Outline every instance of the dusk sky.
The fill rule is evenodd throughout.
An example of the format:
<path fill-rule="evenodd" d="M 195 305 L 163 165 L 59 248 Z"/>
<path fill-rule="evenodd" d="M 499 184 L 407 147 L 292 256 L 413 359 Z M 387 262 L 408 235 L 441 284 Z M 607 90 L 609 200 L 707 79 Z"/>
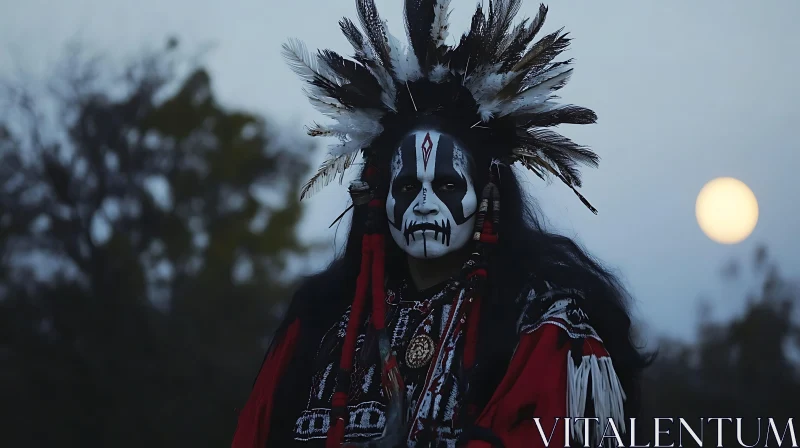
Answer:
<path fill-rule="evenodd" d="M 743 280 L 738 286 L 726 285 L 720 276 L 721 267 L 734 256 L 749 263 L 755 247 L 764 242 L 787 276 L 800 277 L 800 240 L 791 229 L 800 229 L 797 180 L 800 155 L 797 133 L 800 122 L 800 49 L 800 0 L 778 0 L 756 3 L 739 0 L 583 1 L 551 2 L 545 33 L 564 26 L 574 39 L 566 56 L 576 59 L 574 77 L 561 94 L 562 101 L 592 108 L 600 116 L 597 125 L 562 127 L 560 132 L 594 149 L 602 158 L 599 170 L 585 170 L 583 194 L 601 211 L 595 217 L 558 181 L 548 185 L 524 173 L 526 187 L 538 199 L 551 229 L 577 239 L 595 256 L 619 271 L 636 300 L 636 312 L 651 331 L 683 338 L 693 337 L 700 295 L 711 299 L 719 318 L 741 311 L 744 294 L 756 284 Z M 57 61 L 66 42 L 75 38 L 113 57 L 132 56 L 144 48 L 162 45 L 168 35 L 176 35 L 187 50 L 213 45 L 205 58 L 221 103 L 253 110 L 279 125 L 287 137 L 303 138 L 304 125 L 319 118 L 301 93 L 301 83 L 281 59 L 280 46 L 289 37 L 301 38 L 311 48 L 329 48 L 348 55 L 352 51 L 336 25 L 341 16 L 355 17 L 354 0 L 233 0 L 229 1 L 147 0 L 128 2 L 120 0 L 24 1 L 0 0 L 0 74 L 8 74 L 19 66 L 38 76 Z M 706 182 L 725 175 L 745 181 L 759 200 L 760 218 L 753 235 L 739 245 L 723 245 L 713 242 L 700 231 L 694 215 L 695 197 Z M 301 231 L 306 240 L 334 242 L 334 232 L 327 225 L 346 207 L 346 189 L 335 184 L 308 200 L 308 212 Z M 375 0 L 395 35 L 403 36 L 402 0 Z M 452 0 L 451 35 L 460 36 L 473 12 L 475 1 Z M 539 3 L 527 1 L 519 16 L 534 16 Z M 333 251 L 313 263 L 318 270 L 328 262 Z M 324 153 L 321 143 L 310 157 L 320 161 Z M 346 237 L 342 226 L 337 242 Z"/>

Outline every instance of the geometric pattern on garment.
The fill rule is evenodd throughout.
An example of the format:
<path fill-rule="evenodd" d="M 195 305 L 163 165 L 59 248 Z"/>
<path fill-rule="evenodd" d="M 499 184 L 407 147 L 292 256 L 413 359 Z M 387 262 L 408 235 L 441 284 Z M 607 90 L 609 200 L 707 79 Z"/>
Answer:
<path fill-rule="evenodd" d="M 405 364 L 405 349 L 414 336 L 422 333 L 428 334 L 433 330 L 439 330 L 442 310 L 452 299 L 452 295 L 446 293 L 446 287 L 429 294 L 414 297 L 406 292 L 407 288 L 404 284 L 399 288 L 387 291 L 388 309 L 387 314 L 392 317 L 387 329 L 390 336 L 392 346 L 398 355 L 397 359 L 406 388 L 408 412 L 415 407 L 422 389 L 427 367 L 411 369 Z M 294 440 L 301 442 L 325 439 L 330 425 L 330 411 L 331 399 L 336 386 L 337 369 L 350 312 L 349 307 L 325 334 L 320 342 L 315 361 L 315 369 L 305 408 L 294 423 Z M 365 441 L 381 435 L 386 422 L 386 400 L 381 385 L 381 377 L 377 353 L 372 356 L 361 356 L 365 338 L 363 327 L 356 341 L 355 364 L 351 378 L 351 392 L 347 407 L 349 418 L 345 428 L 345 442 Z M 436 421 L 434 437 L 439 440 L 438 447 L 454 448 L 461 431 L 452 417 L 456 412 L 455 405 L 459 402 L 458 389 L 455 377 L 451 375 L 448 379 L 447 396 L 444 401 L 443 421 Z M 439 341 L 439 335 L 433 335 L 435 340 Z"/>

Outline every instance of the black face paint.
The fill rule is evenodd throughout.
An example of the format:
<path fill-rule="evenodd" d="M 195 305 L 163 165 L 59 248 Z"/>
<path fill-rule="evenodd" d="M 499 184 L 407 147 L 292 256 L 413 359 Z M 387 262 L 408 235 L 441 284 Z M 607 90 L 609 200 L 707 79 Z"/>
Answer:
<path fill-rule="evenodd" d="M 461 225 L 473 216 L 475 211 L 465 215 L 462 202 L 468 191 L 467 179 L 455 169 L 455 142 L 450 136 L 442 134 L 435 149 L 435 176 L 432 183 L 435 193 L 451 212 L 456 225 Z M 399 149 L 402 167 L 394 179 L 392 187 L 392 194 L 395 200 L 394 212 L 389 223 L 399 230 L 404 230 L 401 226 L 403 216 L 408 208 L 412 206 L 414 201 L 419 195 L 419 190 L 422 186 L 418 174 L 418 164 L 416 146 L 417 135 L 411 133 L 403 141 Z M 428 189 L 422 188 L 423 202 L 427 200 Z M 468 162 L 463 160 L 464 169 L 468 169 Z M 424 165 L 428 165 L 425 160 L 421 160 Z"/>
<path fill-rule="evenodd" d="M 455 141 L 449 136 L 444 134 L 440 136 L 436 153 L 436 163 L 435 178 L 433 184 L 436 194 L 440 199 L 450 210 L 456 225 L 460 225 L 467 221 L 475 212 L 465 215 L 462 202 L 467 193 L 468 187 L 467 181 L 465 177 L 455 169 Z M 468 165 L 466 159 L 463 162 L 464 169 L 468 169 Z"/>
<path fill-rule="evenodd" d="M 419 130 L 411 133 L 404 138 L 398 148 L 392 161 L 392 178 L 386 204 L 386 211 L 393 240 L 414 258 L 435 258 L 462 247 L 471 240 L 477 203 L 477 198 L 471 178 L 470 167 L 466 154 L 452 137 L 433 130 Z"/>
<path fill-rule="evenodd" d="M 417 175 L 416 148 L 416 134 L 409 134 L 403 141 L 398 151 L 399 151 L 402 167 L 394 179 L 392 185 L 392 194 L 396 202 L 395 203 L 393 216 L 390 216 L 390 224 L 394 226 L 397 230 L 402 230 L 401 225 L 405 211 L 409 208 L 418 195 L 418 188 L 422 187 Z M 406 186 L 416 186 L 410 191 L 403 191 Z"/>

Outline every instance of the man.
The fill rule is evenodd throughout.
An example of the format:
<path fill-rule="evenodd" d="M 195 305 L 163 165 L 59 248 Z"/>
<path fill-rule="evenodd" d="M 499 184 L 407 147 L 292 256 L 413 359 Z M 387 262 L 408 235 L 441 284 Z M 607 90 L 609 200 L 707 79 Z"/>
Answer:
<path fill-rule="evenodd" d="M 446 44 L 449 0 L 407 0 L 405 13 L 410 46 L 407 50 L 387 31 L 372 0 L 356 0 L 363 33 L 347 18 L 339 24 L 356 51 L 352 62 L 327 49 L 312 58 L 298 41 L 283 46 L 291 66 L 308 84 L 311 103 L 333 120 L 333 125 L 311 127 L 310 135 L 338 137 L 328 160 L 302 191 L 307 195 L 348 169 L 361 152 L 365 167 L 351 187 L 353 218 L 344 255 L 325 271 L 307 280 L 297 293 L 265 359 L 248 402 L 241 412 L 232 447 L 296 446 L 455 447 L 596 445 L 626 431 L 624 418 L 635 406 L 637 376 L 647 361 L 631 343 L 631 321 L 625 306 L 626 295 L 617 280 L 568 239 L 541 230 L 511 168 L 516 162 L 540 176 L 555 175 L 594 211 L 576 189 L 580 184 L 577 163 L 596 165 L 597 155 L 546 128 L 563 123 L 592 124 L 597 116 L 589 109 L 555 104 L 553 92 L 563 87 L 571 73 L 569 61 L 553 62 L 569 41 L 559 30 L 530 45 L 548 13 L 543 4 L 534 20 L 511 26 L 521 0 L 490 1 L 488 15 L 478 6 L 469 31 L 454 48 Z M 596 418 L 599 425 L 576 419 Z"/>

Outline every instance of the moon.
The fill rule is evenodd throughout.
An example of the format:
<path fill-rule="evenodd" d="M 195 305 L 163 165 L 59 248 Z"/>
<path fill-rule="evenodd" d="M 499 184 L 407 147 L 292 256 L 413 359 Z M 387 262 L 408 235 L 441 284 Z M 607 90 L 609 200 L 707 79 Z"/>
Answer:
<path fill-rule="evenodd" d="M 708 182 L 701 190 L 698 195 L 695 208 L 697 220 L 701 229 L 711 240 L 723 244 L 736 244 L 745 240 L 755 228 L 759 217 L 759 209 L 757 200 L 754 194 L 747 185 L 737 179 L 729 177 L 721 177 Z"/>

